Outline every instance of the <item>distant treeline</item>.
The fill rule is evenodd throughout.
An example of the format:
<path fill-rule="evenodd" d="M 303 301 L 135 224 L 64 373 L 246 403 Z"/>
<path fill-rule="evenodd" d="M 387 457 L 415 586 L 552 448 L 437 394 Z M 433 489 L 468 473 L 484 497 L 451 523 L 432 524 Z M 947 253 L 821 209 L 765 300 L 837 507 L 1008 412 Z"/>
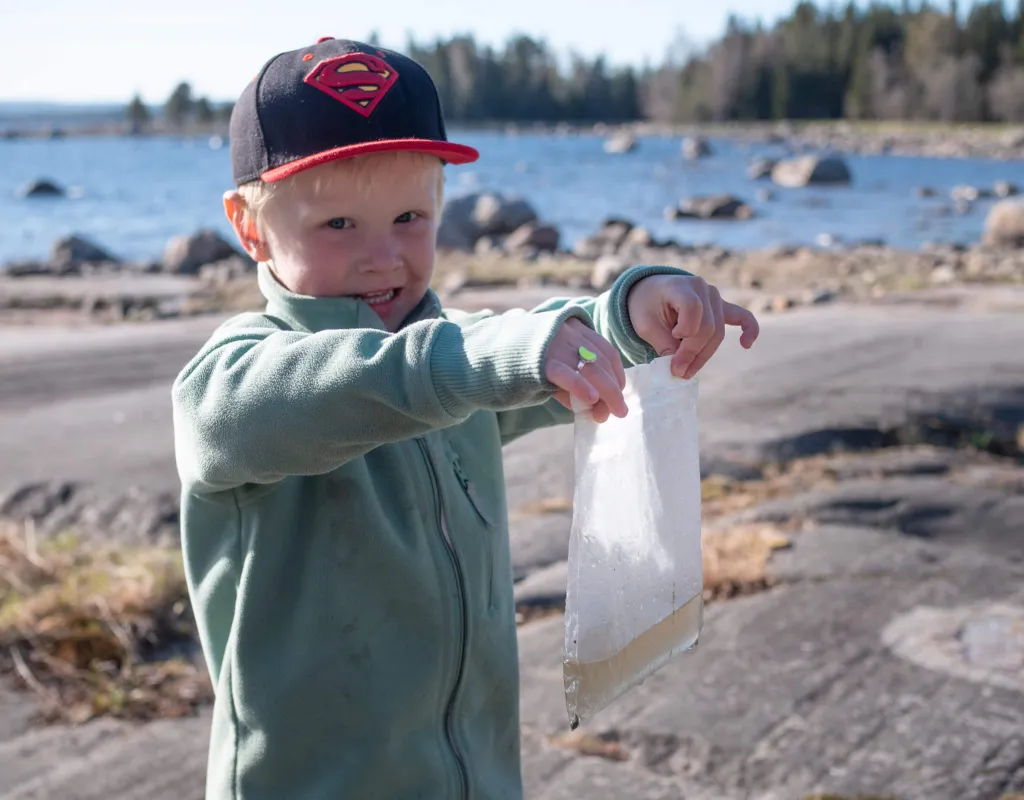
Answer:
<path fill-rule="evenodd" d="M 564 64 L 544 41 L 520 35 L 497 49 L 477 43 L 470 35 L 407 45 L 406 52 L 426 67 L 436 82 L 447 117 L 454 122 L 625 122 L 641 120 L 682 123 L 801 119 L 918 120 L 950 122 L 1024 121 L 1024 0 L 1008 15 L 1001 0 L 977 3 L 962 15 L 955 0 L 944 7 L 904 0 L 900 4 L 822 9 L 810 2 L 798 3 L 791 14 L 770 27 L 730 17 L 723 37 L 698 53 L 676 45 L 657 67 L 609 67 L 603 58 L 575 57 Z M 230 105 L 215 106 L 203 98 L 193 98 L 188 84 L 180 85 L 165 105 L 163 116 L 171 126 L 220 123 L 230 115 Z M 148 122 L 149 110 L 135 97 L 128 116 L 139 128 Z"/>

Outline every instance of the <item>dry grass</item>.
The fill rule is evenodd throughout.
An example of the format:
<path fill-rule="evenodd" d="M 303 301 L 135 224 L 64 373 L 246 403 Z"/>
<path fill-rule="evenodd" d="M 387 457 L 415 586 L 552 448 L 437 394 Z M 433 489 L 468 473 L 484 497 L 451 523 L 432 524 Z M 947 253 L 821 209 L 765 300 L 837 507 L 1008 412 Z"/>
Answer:
<path fill-rule="evenodd" d="M 597 757 L 613 761 L 628 761 L 629 755 L 614 732 L 592 733 L 577 729 L 577 730 L 551 736 L 548 741 L 555 746 L 584 756 Z"/>
<path fill-rule="evenodd" d="M 187 716 L 213 697 L 205 670 L 183 657 L 170 655 L 175 646 L 189 646 L 196 639 L 180 557 L 175 550 L 151 547 L 109 549 L 92 543 L 85 547 L 70 537 L 37 544 L 31 527 L 0 522 L 0 671 L 14 675 L 21 685 L 39 695 L 43 720 L 82 722 L 101 715 L 135 719 Z"/>
<path fill-rule="evenodd" d="M 767 573 L 767 567 L 773 552 L 790 546 L 791 541 L 788 535 L 776 527 L 768 525 L 752 525 L 734 528 L 719 532 L 703 532 L 702 537 L 702 555 L 704 579 L 704 598 L 706 602 L 755 593 L 770 588 L 772 582 Z"/>

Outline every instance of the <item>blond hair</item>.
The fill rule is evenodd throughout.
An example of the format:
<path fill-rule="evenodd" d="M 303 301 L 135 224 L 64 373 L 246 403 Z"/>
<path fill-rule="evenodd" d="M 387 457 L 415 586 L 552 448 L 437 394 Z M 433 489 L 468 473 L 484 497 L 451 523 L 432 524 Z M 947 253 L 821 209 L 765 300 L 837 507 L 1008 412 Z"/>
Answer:
<path fill-rule="evenodd" d="M 422 153 L 403 151 L 387 151 L 331 161 L 311 169 L 300 172 L 289 178 L 273 183 L 258 180 L 243 184 L 238 189 L 248 212 L 257 226 L 271 199 L 287 194 L 300 185 L 309 186 L 314 194 L 319 194 L 337 181 L 342 180 L 357 194 L 364 192 L 383 174 L 387 174 L 417 166 L 427 167 L 433 164 L 437 166 L 437 197 L 439 210 L 443 201 L 444 172 L 440 161 L 434 156 Z"/>

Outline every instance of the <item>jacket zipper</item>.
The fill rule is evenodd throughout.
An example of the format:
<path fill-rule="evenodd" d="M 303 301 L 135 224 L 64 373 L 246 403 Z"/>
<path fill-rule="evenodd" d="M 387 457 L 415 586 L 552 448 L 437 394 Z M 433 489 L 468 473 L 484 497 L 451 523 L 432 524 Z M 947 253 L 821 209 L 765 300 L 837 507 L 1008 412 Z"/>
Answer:
<path fill-rule="evenodd" d="M 463 758 L 455 739 L 453 720 L 453 708 L 462 679 L 467 635 L 464 581 L 459 560 L 448 530 L 436 470 L 425 441 L 421 439 L 416 439 L 425 460 L 434 492 L 438 525 L 455 574 L 459 597 L 460 629 L 459 659 L 454 682 L 450 693 L 445 716 L 445 729 L 457 766 L 461 787 L 460 797 L 468 797 L 468 776 Z"/>

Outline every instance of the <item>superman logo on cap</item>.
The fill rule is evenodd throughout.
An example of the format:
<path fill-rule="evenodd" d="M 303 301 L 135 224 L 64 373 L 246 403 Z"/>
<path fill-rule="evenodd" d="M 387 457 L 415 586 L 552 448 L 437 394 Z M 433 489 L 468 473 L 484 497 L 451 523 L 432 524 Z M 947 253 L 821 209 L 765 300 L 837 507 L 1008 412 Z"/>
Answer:
<path fill-rule="evenodd" d="M 398 73 L 380 57 L 364 53 L 349 53 L 321 61 L 305 78 L 304 82 L 321 90 L 363 116 L 368 118 L 397 80 Z"/>

